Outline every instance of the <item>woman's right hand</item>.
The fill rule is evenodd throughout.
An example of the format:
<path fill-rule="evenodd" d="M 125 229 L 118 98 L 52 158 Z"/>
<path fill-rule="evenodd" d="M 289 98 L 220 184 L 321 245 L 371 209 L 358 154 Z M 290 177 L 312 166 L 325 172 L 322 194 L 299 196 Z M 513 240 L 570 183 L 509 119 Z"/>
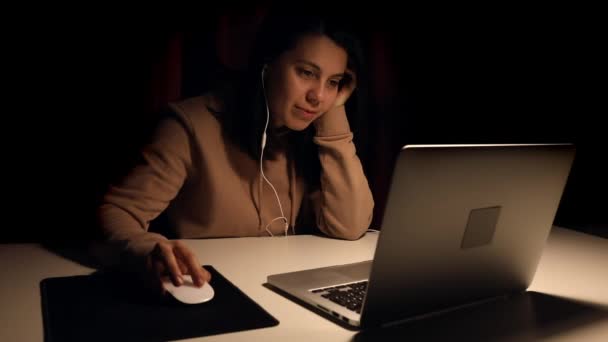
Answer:
<path fill-rule="evenodd" d="M 211 278 L 210 273 L 203 268 L 194 253 L 182 242 L 178 240 L 159 241 L 155 246 L 151 253 L 147 256 L 146 263 L 146 284 L 152 286 L 152 290 L 157 293 L 164 293 L 164 289 L 162 285 L 163 278 L 168 276 L 175 286 L 179 286 L 183 284 L 183 274 L 189 274 L 197 287 L 202 287 L 205 282 L 209 282 Z"/>

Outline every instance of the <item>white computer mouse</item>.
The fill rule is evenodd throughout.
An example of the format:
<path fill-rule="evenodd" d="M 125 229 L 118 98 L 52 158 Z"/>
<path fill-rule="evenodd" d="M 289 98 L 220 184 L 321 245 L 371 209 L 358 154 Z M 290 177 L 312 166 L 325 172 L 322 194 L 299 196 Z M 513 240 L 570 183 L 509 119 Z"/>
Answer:
<path fill-rule="evenodd" d="M 163 278 L 162 283 L 163 287 L 177 300 L 186 304 L 197 304 L 206 302 L 210 300 L 214 297 L 214 290 L 211 285 L 207 282 L 200 288 L 196 287 L 193 282 L 191 276 L 184 274 L 183 277 L 183 284 L 180 286 L 175 286 L 168 277 Z"/>

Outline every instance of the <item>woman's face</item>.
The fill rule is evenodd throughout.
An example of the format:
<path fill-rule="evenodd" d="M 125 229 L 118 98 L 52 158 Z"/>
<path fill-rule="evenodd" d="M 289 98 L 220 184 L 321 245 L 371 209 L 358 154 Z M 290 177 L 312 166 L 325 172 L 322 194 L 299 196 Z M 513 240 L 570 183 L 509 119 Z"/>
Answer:
<path fill-rule="evenodd" d="M 268 68 L 266 72 L 266 88 L 269 108 L 273 125 L 277 127 L 285 126 L 290 129 L 300 131 L 308 127 L 312 122 L 330 109 L 334 103 L 338 92 L 338 85 L 344 74 L 347 64 L 347 54 L 345 50 L 336 44 L 328 37 L 321 35 L 306 35 L 299 39 L 294 48 L 283 53 Z"/>

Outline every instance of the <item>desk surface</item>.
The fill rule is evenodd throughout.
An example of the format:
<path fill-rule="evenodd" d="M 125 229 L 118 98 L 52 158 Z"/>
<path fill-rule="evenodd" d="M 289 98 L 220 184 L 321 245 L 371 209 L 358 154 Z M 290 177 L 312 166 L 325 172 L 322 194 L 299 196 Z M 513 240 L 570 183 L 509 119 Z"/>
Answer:
<path fill-rule="evenodd" d="M 365 335 L 344 328 L 262 286 L 269 274 L 368 260 L 373 258 L 378 233 L 369 233 L 359 241 L 345 241 L 313 236 L 298 236 L 267 238 L 212 239 L 204 240 L 184 240 L 196 253 L 202 263 L 212 265 L 281 322 L 276 327 L 212 336 L 194 340 L 240 341 L 263 340 L 282 340 L 299 341 L 322 340 L 341 341 L 364 340 Z M 536 309 L 525 325 L 526 332 L 517 336 L 519 340 L 565 341 L 570 339 L 589 341 L 608 341 L 608 311 L 608 240 L 557 227 L 553 228 L 533 282 L 529 290 L 561 298 L 570 303 L 577 302 L 596 313 L 577 320 L 575 314 L 582 311 L 568 311 L 549 324 L 537 314 L 543 310 Z M 43 324 L 41 311 L 39 283 L 43 278 L 84 274 L 90 273 L 94 270 L 46 249 L 37 244 L 9 244 L 0 246 L 0 265 L 2 272 L 0 283 L 0 341 L 43 341 Z"/>

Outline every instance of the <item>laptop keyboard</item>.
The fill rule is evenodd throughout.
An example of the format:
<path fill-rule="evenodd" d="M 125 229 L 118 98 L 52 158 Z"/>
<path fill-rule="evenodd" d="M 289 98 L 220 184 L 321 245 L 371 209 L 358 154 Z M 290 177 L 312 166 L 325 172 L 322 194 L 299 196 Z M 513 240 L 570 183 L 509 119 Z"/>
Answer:
<path fill-rule="evenodd" d="M 358 313 L 361 313 L 361 310 L 365 293 L 367 289 L 368 281 L 362 281 L 353 283 L 335 286 L 312 290 L 311 292 L 318 294 L 338 304 Z"/>

